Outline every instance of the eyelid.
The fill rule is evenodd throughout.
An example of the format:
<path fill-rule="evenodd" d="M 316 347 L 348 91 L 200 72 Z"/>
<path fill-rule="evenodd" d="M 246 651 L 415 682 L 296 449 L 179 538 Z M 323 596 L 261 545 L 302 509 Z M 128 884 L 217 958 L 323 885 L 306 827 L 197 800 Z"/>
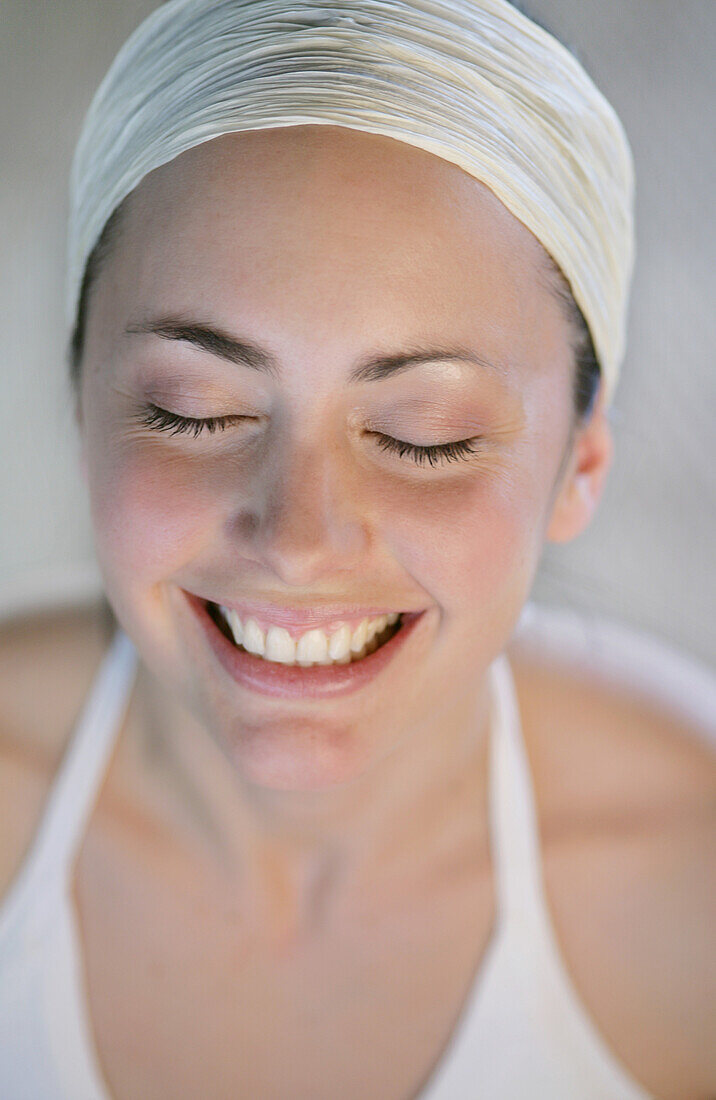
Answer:
<path fill-rule="evenodd" d="M 229 424 L 257 418 L 250 416 L 237 414 L 202 418 L 185 416 L 180 414 L 173 413 L 153 403 L 149 403 L 141 408 L 140 413 L 141 422 L 152 430 L 161 431 L 166 431 L 171 435 L 193 433 L 195 439 L 202 431 L 207 430 L 211 433 L 217 430 L 224 430 Z"/>
<path fill-rule="evenodd" d="M 417 465 L 424 466 L 427 461 L 431 467 L 435 464 L 444 465 L 458 461 L 467 461 L 479 452 L 479 446 L 482 442 L 482 437 L 477 436 L 469 439 L 457 440 L 442 444 L 428 445 L 417 445 L 377 432 L 370 432 L 378 437 L 378 444 L 382 449 L 402 455 L 407 453 L 413 456 L 411 460 Z"/>
<path fill-rule="evenodd" d="M 431 445 L 418 445 L 392 437 L 384 433 L 369 430 L 366 434 L 377 437 L 379 447 L 383 450 L 403 456 L 407 454 L 415 465 L 444 465 L 458 461 L 466 461 L 479 452 L 482 436 Z M 168 431 L 170 435 L 192 433 L 195 439 L 204 429 L 212 433 L 217 430 L 223 430 L 232 423 L 257 418 L 243 415 L 233 415 L 203 418 L 188 417 L 170 412 L 153 403 L 149 403 L 141 408 L 141 422 L 152 430 Z"/>

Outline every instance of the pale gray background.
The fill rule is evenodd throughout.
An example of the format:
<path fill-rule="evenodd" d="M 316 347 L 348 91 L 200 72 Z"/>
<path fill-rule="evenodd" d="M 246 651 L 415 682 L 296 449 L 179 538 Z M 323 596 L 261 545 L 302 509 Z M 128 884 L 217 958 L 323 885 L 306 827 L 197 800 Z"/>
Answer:
<path fill-rule="evenodd" d="M 617 455 L 602 504 L 592 527 L 570 545 L 548 546 L 532 596 L 543 603 L 597 612 L 642 629 L 693 656 L 716 666 L 715 595 L 712 566 L 716 527 L 714 445 L 716 313 L 713 308 L 714 245 L 712 203 L 714 168 L 713 116 L 716 1 L 709 0 L 532 0 L 531 10 L 572 47 L 620 114 L 633 145 L 637 169 L 637 263 L 629 329 L 629 348 L 612 413 Z M 144 0 L 3 0 L 0 48 L 0 196 L 3 425 L 0 435 L 0 616 L 34 606 L 80 599 L 99 590 L 87 504 L 77 466 L 77 451 L 66 372 L 62 318 L 66 183 L 72 151 L 89 100 L 120 44 L 156 3 Z"/>

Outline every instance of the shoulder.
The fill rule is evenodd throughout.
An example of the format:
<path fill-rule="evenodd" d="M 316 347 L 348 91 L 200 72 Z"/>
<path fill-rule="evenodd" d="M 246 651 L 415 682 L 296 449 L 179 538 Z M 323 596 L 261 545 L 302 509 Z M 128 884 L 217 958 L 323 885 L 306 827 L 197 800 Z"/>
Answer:
<path fill-rule="evenodd" d="M 91 604 L 41 610 L 30 615 L 13 617 L 0 623 L 0 750 L 23 750 L 29 756 L 43 755 L 50 761 L 60 756 L 76 715 L 111 638 L 112 631 L 101 600 Z"/>
<path fill-rule="evenodd" d="M 698 819 L 712 807 L 716 777 L 716 675 L 643 634 L 617 624 L 588 624 L 590 633 L 580 640 L 576 628 L 556 641 L 549 637 L 551 619 L 546 616 L 540 629 L 513 639 L 507 651 L 517 690 L 520 713 L 540 807 L 545 840 L 608 826 L 628 828 L 688 815 Z M 692 705 L 698 693 L 700 706 Z"/>
<path fill-rule="evenodd" d="M 712 795 L 716 762 L 716 709 L 709 723 L 697 721 L 674 703 L 668 704 L 656 690 L 651 693 L 631 681 L 628 672 L 607 675 L 596 665 L 592 668 L 525 646 L 512 648 L 509 653 L 531 767 L 550 817 L 544 826 L 553 830 L 580 820 L 583 827 L 591 820 L 608 816 L 642 820 L 655 810 L 662 816 L 669 807 L 694 810 Z M 716 677 L 713 683 L 714 703 L 716 707 Z"/>
<path fill-rule="evenodd" d="M 545 890 L 555 933 L 576 991 L 605 1040 L 623 1064 L 657 1098 L 703 1099 L 716 1093 L 716 1060 L 712 1040 L 712 1024 L 716 1001 L 716 973 L 713 931 L 716 919 L 716 731 L 629 684 L 629 675 L 605 677 L 526 647 L 515 646 L 510 655 L 534 786 L 543 854 Z"/>
<path fill-rule="evenodd" d="M 17 616 L 0 622 L 0 898 L 18 869 L 29 846 L 51 782 L 111 636 L 111 629 L 102 601 L 90 605 L 40 611 L 26 616 Z"/>

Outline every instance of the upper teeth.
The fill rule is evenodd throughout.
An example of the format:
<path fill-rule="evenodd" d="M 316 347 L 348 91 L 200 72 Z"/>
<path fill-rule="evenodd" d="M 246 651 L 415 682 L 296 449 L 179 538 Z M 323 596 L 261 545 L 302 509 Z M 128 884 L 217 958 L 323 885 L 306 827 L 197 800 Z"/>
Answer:
<path fill-rule="evenodd" d="M 352 630 L 348 624 L 344 624 L 334 632 L 329 634 L 320 629 L 307 630 L 296 642 L 286 629 L 271 625 L 265 632 L 254 618 L 248 618 L 243 623 L 237 611 L 220 606 L 220 610 L 231 630 L 235 642 L 242 645 L 249 652 L 280 663 L 295 663 L 302 665 L 339 663 L 348 663 L 353 655 L 361 655 L 371 641 L 389 625 L 393 625 L 399 619 L 399 613 L 392 613 L 372 619 L 365 618 Z"/>

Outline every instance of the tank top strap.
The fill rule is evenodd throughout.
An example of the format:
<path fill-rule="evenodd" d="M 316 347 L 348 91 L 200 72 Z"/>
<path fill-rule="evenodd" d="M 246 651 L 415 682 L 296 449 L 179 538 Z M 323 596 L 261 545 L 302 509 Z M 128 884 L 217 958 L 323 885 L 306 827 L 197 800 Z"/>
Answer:
<path fill-rule="evenodd" d="M 543 885 L 538 823 L 528 759 L 522 736 L 519 708 L 513 675 L 506 653 L 501 653 L 490 666 L 493 679 L 492 706 L 492 728 L 489 763 L 489 806 L 492 856 L 496 883 L 498 918 L 502 935 L 516 927 L 521 935 L 550 939 L 550 928 Z"/>
<path fill-rule="evenodd" d="M 124 631 L 119 627 L 98 670 L 56 774 L 29 853 L 2 908 L 2 926 L 37 886 L 42 894 L 50 882 L 62 882 L 76 854 L 95 801 L 129 697 L 138 662 L 136 649 Z"/>

